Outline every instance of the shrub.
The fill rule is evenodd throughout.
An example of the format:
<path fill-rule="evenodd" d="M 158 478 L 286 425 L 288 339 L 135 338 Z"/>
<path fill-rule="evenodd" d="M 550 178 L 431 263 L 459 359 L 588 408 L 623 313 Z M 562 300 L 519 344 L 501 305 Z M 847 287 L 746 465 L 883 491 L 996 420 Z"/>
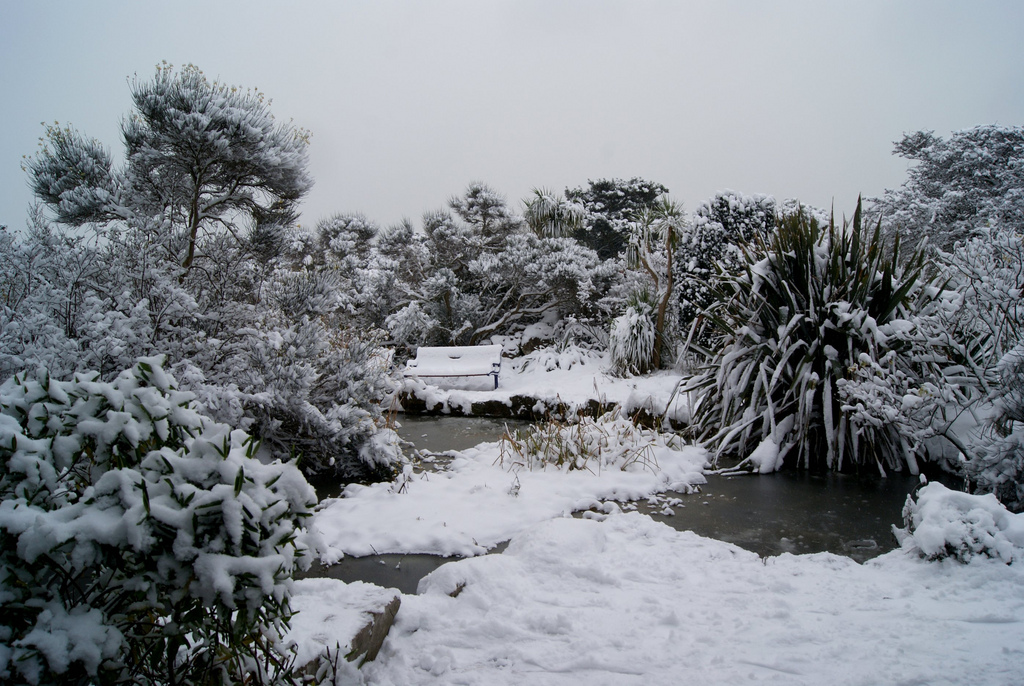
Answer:
<path fill-rule="evenodd" d="M 657 327 L 655 320 L 655 308 L 646 292 L 631 298 L 624 313 L 613 320 L 609 335 L 609 351 L 613 373 L 622 376 L 647 373 L 656 367 L 656 347 L 658 343 Z"/>
<path fill-rule="evenodd" d="M 914 399 L 930 398 L 927 412 L 935 411 L 949 396 L 938 362 L 910 352 L 929 341 L 918 316 L 940 291 L 923 282 L 924 254 L 919 249 L 904 263 L 899 262 L 899 242 L 887 252 L 878 227 L 868 236 L 862 229 L 859 202 L 853 220 L 838 227 L 831 221 L 826 230 L 803 210 L 781 218 L 769 242 L 755 247 L 754 251 L 768 256 L 755 263 L 750 257 L 740 273 L 724 277 L 722 297 L 705 312 L 721 333 L 724 345 L 686 390 L 701 390 L 694 418 L 694 431 L 716 449 L 716 456 L 750 457 L 748 463 L 764 472 L 774 470 L 793 452 L 799 465 L 842 469 L 845 464 L 875 463 L 879 469 L 899 469 L 904 460 L 913 471 L 930 416 L 909 418 L 903 410 L 921 407 Z M 872 415 L 872 404 L 882 388 L 892 391 L 876 405 L 883 418 Z M 937 380 L 931 393 L 920 390 L 924 378 Z M 922 427 L 915 436 L 902 429 L 913 424 Z M 889 415 L 904 417 L 902 425 Z"/>
<path fill-rule="evenodd" d="M 776 205 L 774 198 L 759 194 L 749 196 L 729 190 L 720 192 L 698 207 L 693 216 L 693 221 L 681 233 L 676 256 L 679 273 L 680 320 L 684 329 L 689 329 L 700 312 L 714 301 L 715 286 L 720 273 L 731 273 L 742 267 L 744 254 L 740 246 L 752 243 L 756 237 L 766 238 L 775 229 Z M 708 348 L 713 344 L 706 332 L 696 330 L 692 341 Z"/>
<path fill-rule="evenodd" d="M 903 511 L 904 529 L 893 527 L 893 531 L 904 550 L 913 551 L 930 560 L 950 558 L 966 564 L 976 558 L 990 558 L 1010 564 L 1024 560 L 1024 515 L 1009 513 L 992 494 L 980 496 L 953 491 L 938 483 L 931 483 L 920 488 L 918 492 L 908 497 Z"/>
<path fill-rule="evenodd" d="M 976 440 L 972 442 L 970 458 L 963 460 L 961 466 L 976 492 L 983 493 L 994 493 L 1007 508 L 1016 512 L 1024 511 L 1024 345 L 1019 345 L 1004 356 L 997 368 L 1002 380 L 994 392 L 993 412 L 985 429 Z"/>
<path fill-rule="evenodd" d="M 98 374 L 77 374 L 72 381 L 57 381 L 43 371 L 19 374 L 0 387 L 0 586 L 3 618 L 0 630 L 0 679 L 33 683 L 259 683 L 291 680 L 291 662 L 279 643 L 289 618 L 290 575 L 297 566 L 308 566 L 308 547 L 301 525 L 316 504 L 313 490 L 293 465 L 253 459 L 258 445 L 246 434 L 198 415 L 189 394 L 176 390 L 174 380 L 162 370 L 162 358 L 143 359 L 109 383 L 98 381 Z"/>

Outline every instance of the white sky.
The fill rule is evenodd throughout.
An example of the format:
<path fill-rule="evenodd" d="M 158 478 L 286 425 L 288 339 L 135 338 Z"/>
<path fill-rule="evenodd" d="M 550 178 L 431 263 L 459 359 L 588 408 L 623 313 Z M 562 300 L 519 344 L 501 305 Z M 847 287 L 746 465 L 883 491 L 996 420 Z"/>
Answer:
<path fill-rule="evenodd" d="M 244 2 L 67 2 L 0 0 L 0 117 L 0 224 L 21 228 L 31 199 L 20 164 L 22 155 L 34 153 L 43 121 L 69 123 L 120 153 L 119 121 L 129 108 L 128 76 L 149 77 L 162 59 L 178 66 L 190 62 L 229 84 L 258 88 L 273 99 L 273 113 L 312 131 L 311 170 L 317 184 L 302 206 L 304 224 L 337 211 L 360 211 L 384 225 L 440 207 L 473 180 L 483 180 L 516 204 L 537 185 L 559 190 L 598 178 L 639 176 L 662 183 L 691 210 L 719 189 L 767 193 L 849 213 L 859 192 L 869 197 L 902 182 L 907 163 L 891 155 L 892 143 L 906 132 L 930 128 L 940 135 L 979 124 L 1024 125 L 1024 2 L 756 1 L 701 2 L 624 0 Z"/>

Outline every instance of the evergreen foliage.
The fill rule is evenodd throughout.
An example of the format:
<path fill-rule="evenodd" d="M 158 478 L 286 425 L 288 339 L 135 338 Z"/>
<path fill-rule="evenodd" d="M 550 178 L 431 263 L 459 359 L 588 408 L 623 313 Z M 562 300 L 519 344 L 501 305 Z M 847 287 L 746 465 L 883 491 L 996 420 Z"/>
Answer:
<path fill-rule="evenodd" d="M 792 451 L 798 465 L 839 470 L 846 464 L 875 464 L 880 470 L 899 469 L 905 463 L 913 472 L 931 414 L 948 396 L 941 369 L 912 347 L 930 343 L 917 316 L 936 295 L 924 278 L 925 257 L 920 250 L 901 263 L 898 244 L 887 258 L 880 225 L 871 234 L 863 231 L 859 203 L 852 222 L 821 228 L 816 220 L 802 213 L 781 218 L 777 230 L 761 249 L 767 257 L 748 263 L 740 274 L 724 278 L 725 296 L 707 311 L 725 341 L 705 372 L 694 380 L 693 387 L 704 389 L 695 416 L 696 432 L 713 446 L 717 455 L 757 456 L 761 470 L 777 469 Z M 930 398 L 924 417 L 899 417 L 902 411 L 918 410 L 925 397 Z M 921 427 L 918 437 L 903 430 L 908 426 Z M 880 389 L 890 393 L 884 399 L 874 397 Z M 894 389 L 893 381 L 903 381 L 903 387 Z"/>
<path fill-rule="evenodd" d="M 766 240 L 775 227 L 776 206 L 773 197 L 761 195 L 748 196 L 729 190 L 719 193 L 696 209 L 692 221 L 682 232 L 676 254 L 680 273 L 678 290 L 680 305 L 680 324 L 684 331 L 690 327 L 700 312 L 714 301 L 717 281 L 720 274 L 737 272 L 744 263 L 743 245 L 749 250 L 756 239 Z M 708 336 L 699 334 L 692 340 L 708 347 L 711 343 Z"/>
<path fill-rule="evenodd" d="M 293 465 L 255 460 L 258 444 L 244 433 L 197 414 L 192 395 L 178 390 L 158 358 L 143 359 L 108 384 L 91 372 L 61 382 L 42 369 L 11 378 L 0 389 L 0 580 L 3 626 L 0 630 L 0 679 L 34 684 L 107 683 L 170 684 L 213 683 L 279 683 L 292 681 L 292 662 L 280 643 L 289 619 L 290 577 L 295 569 L 308 566 L 310 551 L 302 524 L 317 502 L 313 490 Z"/>
<path fill-rule="evenodd" d="M 661 184 L 634 177 L 627 181 L 620 179 L 601 179 L 589 181 L 587 188 L 566 189 L 565 196 L 568 202 L 580 205 L 586 210 L 584 220 L 581 227 L 574 230 L 573 236 L 583 245 L 595 251 L 602 260 L 614 259 L 625 252 L 629 244 L 630 226 L 642 209 L 652 207 L 658 198 L 668 193 L 668 189 Z"/>
<path fill-rule="evenodd" d="M 1024 230 L 1024 128 L 989 125 L 954 132 L 946 140 L 929 131 L 920 131 L 908 134 L 895 143 L 894 153 L 917 164 L 908 168 L 908 178 L 900 188 L 886 191 L 874 204 L 884 218 L 885 227 L 889 232 L 900 231 L 907 235 L 925 235 L 939 248 L 949 250 L 959 241 L 967 239 L 977 229 L 996 227 L 1018 231 Z"/>

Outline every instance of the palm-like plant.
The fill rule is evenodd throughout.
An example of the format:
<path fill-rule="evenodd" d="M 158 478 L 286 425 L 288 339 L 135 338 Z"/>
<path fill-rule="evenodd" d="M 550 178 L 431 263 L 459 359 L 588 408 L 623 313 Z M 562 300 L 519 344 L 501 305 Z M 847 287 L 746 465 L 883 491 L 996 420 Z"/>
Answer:
<path fill-rule="evenodd" d="M 869 236 L 862 227 L 860 201 L 852 220 L 838 227 L 831 221 L 826 231 L 803 211 L 779 219 L 776 233 L 748 254 L 748 262 L 741 273 L 724 278 L 719 299 L 705 313 L 723 336 L 723 344 L 705 371 L 691 382 L 689 390 L 701 391 L 693 422 L 697 435 L 714 447 L 717 456 L 747 457 L 759 445 L 770 439 L 778 453 L 770 468 L 778 468 L 786 455 L 795 451 L 799 465 L 842 469 L 844 463 L 874 463 L 898 470 L 904 460 L 914 469 L 913 447 L 900 434 L 898 422 L 864 421 L 855 411 L 856 400 L 839 396 L 845 379 L 852 379 L 862 367 L 891 370 L 905 378 L 922 379 L 920 365 L 928 363 L 907 353 L 915 337 L 914 312 L 937 291 L 923 287 L 924 252 L 919 249 L 905 262 L 899 262 L 899 238 L 888 252 L 877 225 Z M 752 254 L 768 255 L 755 263 Z"/>
<path fill-rule="evenodd" d="M 534 188 L 532 197 L 523 200 L 525 209 L 523 215 L 529 227 L 540 237 L 552 237 L 556 238 L 569 236 L 582 225 L 585 215 L 585 210 L 581 205 L 567 200 L 561 195 L 544 188 Z"/>

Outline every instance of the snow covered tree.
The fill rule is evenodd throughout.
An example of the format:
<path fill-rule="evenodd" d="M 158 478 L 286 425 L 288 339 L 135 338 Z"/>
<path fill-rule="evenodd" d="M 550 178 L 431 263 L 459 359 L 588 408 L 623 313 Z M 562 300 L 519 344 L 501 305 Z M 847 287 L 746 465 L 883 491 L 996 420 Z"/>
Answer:
<path fill-rule="evenodd" d="M 289 620 L 290 576 L 310 563 L 309 538 L 301 527 L 317 502 L 313 490 L 293 465 L 255 460 L 257 445 L 246 433 L 206 419 L 195 411 L 191 395 L 177 390 L 174 379 L 163 370 L 161 358 L 144 359 L 106 384 L 93 372 L 62 382 L 42 370 L 18 375 L 0 386 L 0 635 L 0 680 L 30 684 L 109 683 L 167 684 L 292 682 L 292 663 L 280 644 Z"/>
<path fill-rule="evenodd" d="M 703 309 L 713 302 L 716 282 L 720 273 L 732 273 L 738 270 L 744 262 L 742 246 L 751 244 L 757 238 L 766 239 L 775 226 L 775 202 L 772 197 L 763 195 L 749 196 L 730 190 L 718 193 L 695 210 L 692 222 L 683 229 L 676 252 L 679 272 L 679 292 L 681 326 L 688 327 Z M 707 336 L 697 336 L 695 343 L 708 344 Z"/>
<path fill-rule="evenodd" d="M 152 82 L 133 81 L 132 94 L 135 110 L 123 124 L 129 178 L 135 201 L 143 197 L 150 206 L 163 208 L 177 222 L 181 222 L 187 237 L 187 252 L 181 266 L 190 268 L 195 257 L 200 230 L 229 226 L 234 213 L 252 214 L 276 203 L 295 204 L 313 184 L 306 171 L 308 133 L 289 124 L 277 124 L 270 112 L 269 103 L 260 92 L 242 90 L 207 78 L 196 66 L 188 65 L 176 74 L 168 64 L 159 68 Z"/>
<path fill-rule="evenodd" d="M 613 259 L 626 251 L 629 242 L 630 224 L 642 209 L 652 207 L 659 197 L 668 193 L 668 189 L 657 183 L 635 177 L 627 181 L 620 179 L 602 179 L 589 181 L 587 188 L 566 189 L 565 196 L 569 202 L 582 205 L 586 212 L 583 225 L 572 234 L 580 243 L 596 251 L 601 260 Z"/>
<path fill-rule="evenodd" d="M 615 350 L 637 350 L 643 352 L 625 357 L 613 365 L 621 371 L 636 369 L 637 374 L 660 368 L 668 348 L 670 309 L 676 277 L 674 256 L 685 221 L 681 206 L 663 196 L 650 207 L 641 210 L 630 227 L 627 261 L 630 266 L 643 274 L 646 280 L 645 287 L 640 292 L 646 295 L 634 294 L 621 321 L 617 320 L 611 325 L 614 333 L 610 338 Z M 639 326 L 646 316 L 653 317 L 653 337 L 649 351 L 646 344 L 648 326 Z M 629 331 L 645 333 L 642 340 L 627 342 L 620 338 Z M 649 303 L 653 309 L 649 314 L 639 303 Z"/>
<path fill-rule="evenodd" d="M 57 221 L 74 226 L 89 222 L 102 222 L 125 217 L 129 210 L 123 206 L 126 181 L 122 173 L 114 169 L 111 155 L 98 141 L 86 137 L 68 126 L 56 124 L 46 126 L 44 144 L 36 156 L 26 161 L 25 167 L 30 177 L 30 186 L 35 196 L 52 210 Z"/>
<path fill-rule="evenodd" d="M 523 220 L 508 208 L 506 198 L 482 182 L 471 182 L 463 196 L 454 196 L 449 199 L 449 206 L 483 241 L 487 247 L 493 249 L 501 246 L 506 237 L 518 231 Z"/>
<path fill-rule="evenodd" d="M 925 235 L 938 247 L 948 250 L 958 241 L 966 238 L 976 229 L 988 226 L 997 226 L 1019 231 L 1024 229 L 1024 128 L 987 125 L 955 132 L 946 140 L 929 131 L 920 131 L 904 135 L 903 139 L 895 143 L 894 153 L 915 163 L 908 171 L 908 178 L 899 188 L 886 191 L 874 204 L 874 210 L 880 212 L 887 231 L 900 231 L 906 235 Z"/>
<path fill-rule="evenodd" d="M 354 272 L 358 267 L 365 266 L 373 242 L 380 230 L 376 224 L 361 214 L 336 214 L 318 222 L 316 229 L 322 250 L 333 258 L 338 266 L 349 272 Z"/>
<path fill-rule="evenodd" d="M 563 316 L 574 315 L 585 317 L 595 314 L 595 295 L 605 289 L 612 273 L 608 265 L 602 265 L 595 252 L 580 245 L 570 238 L 543 238 L 527 233 L 519 233 L 509 239 L 504 250 L 496 254 L 484 253 L 469 265 L 479 287 L 478 307 L 470 342 L 476 344 L 496 334 L 510 334 L 553 313 Z"/>
<path fill-rule="evenodd" d="M 68 129 L 50 127 L 50 141 L 26 166 L 33 188 L 59 224 L 53 228 L 42 218 L 24 243 L 10 242 L 0 248 L 12 266 L 14 306 L 0 312 L 0 371 L 14 373 L 44 364 L 57 373 L 98 369 L 105 380 L 136 357 L 163 354 L 185 388 L 197 394 L 197 408 L 211 418 L 253 431 L 277 457 L 303 453 L 303 469 L 339 479 L 362 479 L 384 476 L 399 457 L 392 434 L 377 435 L 381 417 L 380 403 L 389 390 L 386 369 L 359 369 L 371 356 L 377 335 L 351 314 L 361 303 L 369 239 L 377 227 L 359 215 L 331 217 L 309 234 L 294 227 L 296 203 L 311 185 L 306 170 L 306 133 L 289 124 L 276 125 L 263 95 L 208 81 L 194 66 L 176 72 L 163 65 L 152 82 L 132 82 L 135 110 L 123 124 L 127 164 L 116 170 L 103 149 Z"/>
<path fill-rule="evenodd" d="M 450 212 L 442 211 L 424 215 L 425 241 L 412 240 L 411 227 L 399 229 L 400 243 L 390 236 L 381 242 L 381 251 L 394 256 L 396 267 L 404 274 L 398 282 L 405 295 L 405 302 L 387 318 L 387 326 L 395 340 L 413 348 L 417 345 L 475 345 L 497 335 L 512 335 L 554 313 L 583 315 L 592 313 L 597 294 L 606 290 L 613 271 L 600 264 L 595 253 L 579 245 L 573 239 L 539 235 L 526 230 L 524 221 L 489 201 L 489 222 L 506 228 L 498 240 L 491 240 L 482 232 L 483 219 L 477 225 L 460 223 Z M 482 201 L 472 206 L 467 200 L 452 199 L 453 207 L 484 206 Z M 494 194 L 475 193 L 472 186 L 466 198 L 491 198 Z M 463 207 L 462 216 L 474 217 Z"/>
<path fill-rule="evenodd" d="M 944 308 L 943 293 L 924 279 L 925 257 L 920 250 L 901 264 L 898 244 L 887 255 L 879 224 L 871 235 L 862 230 L 860 204 L 851 222 L 821 230 L 816 220 L 803 213 L 782 218 L 776 231 L 761 251 L 766 258 L 752 257 L 741 273 L 723 278 L 728 295 L 706 311 L 722 333 L 724 346 L 716 353 L 706 371 L 692 382 L 691 389 L 704 388 L 694 419 L 696 433 L 713 446 L 717 455 L 735 455 L 761 471 L 777 470 L 791 451 L 798 465 L 839 470 L 846 465 L 874 465 L 881 470 L 907 467 L 914 473 L 924 440 L 946 427 L 937 415 L 960 400 L 955 370 L 946 370 L 944 342 L 936 339 L 937 324 L 929 308 Z"/>
<path fill-rule="evenodd" d="M 585 210 L 581 205 L 567 201 L 564 197 L 546 189 L 533 189 L 533 195 L 523 201 L 525 208 L 524 217 L 528 225 L 538 236 L 557 237 L 571 236 L 582 227 L 585 216 Z"/>
<path fill-rule="evenodd" d="M 295 204 L 313 184 L 306 171 L 308 134 L 290 124 L 276 124 L 263 94 L 209 81 L 197 67 L 189 65 L 177 72 L 168 64 L 158 66 L 153 81 L 132 81 L 133 112 L 122 123 L 127 165 L 122 170 L 113 169 L 109 154 L 98 144 L 69 129 L 54 126 L 47 129 L 47 145 L 26 164 L 34 193 L 52 209 L 58 222 L 74 225 L 163 215 L 180 235 L 184 255 L 180 256 L 182 268 L 191 269 L 202 232 L 223 228 L 232 230 L 239 216 L 252 217 L 272 207 Z"/>

